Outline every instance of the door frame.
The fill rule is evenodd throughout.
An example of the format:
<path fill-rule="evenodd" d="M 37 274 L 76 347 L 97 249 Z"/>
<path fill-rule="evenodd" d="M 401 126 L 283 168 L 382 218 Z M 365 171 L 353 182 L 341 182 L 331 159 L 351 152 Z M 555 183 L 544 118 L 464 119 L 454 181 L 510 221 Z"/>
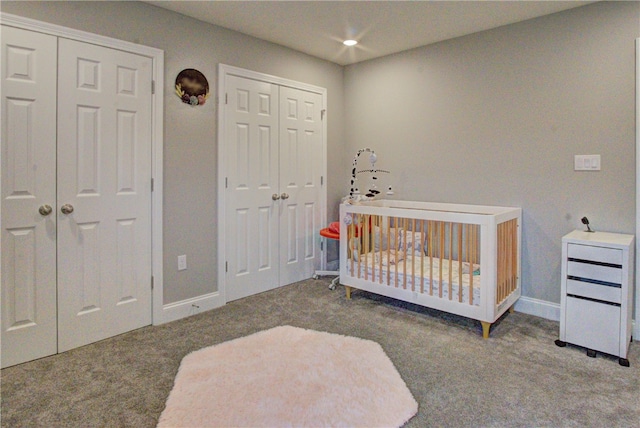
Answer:
<path fill-rule="evenodd" d="M 61 26 L 15 15 L 0 12 L 0 24 L 42 33 L 50 35 L 120 50 L 151 58 L 153 86 L 151 118 L 152 122 L 151 137 L 152 152 L 151 157 L 152 186 L 153 190 L 151 194 L 151 258 L 152 292 L 152 325 L 163 324 L 163 268 L 162 264 L 163 256 L 162 212 L 163 200 L 163 143 L 164 87 L 164 54 L 163 50 Z M 0 252 L 2 250 L 0 241 Z"/>
<path fill-rule="evenodd" d="M 218 175 L 217 197 L 218 237 L 217 247 L 218 261 L 217 265 L 218 271 L 218 293 L 222 300 L 222 304 L 226 304 L 226 232 L 226 207 L 225 196 L 227 171 L 226 158 L 226 146 L 224 142 L 226 130 L 225 125 L 225 113 L 227 86 L 226 82 L 227 76 L 234 76 L 267 82 L 281 86 L 285 86 L 321 94 L 323 102 L 324 118 L 322 122 L 323 130 L 323 156 L 321 170 L 323 180 L 321 194 L 321 224 L 326 224 L 327 188 L 327 120 L 326 116 L 327 102 L 327 90 L 321 87 L 289 79 L 219 63 L 218 68 L 218 94 L 217 99 L 218 115 L 217 119 L 218 125 L 217 139 L 218 143 L 218 157 L 217 161 Z M 324 257 L 321 253 L 319 257 Z"/>
<path fill-rule="evenodd" d="M 640 268 L 640 244 L 638 241 L 640 233 L 640 38 L 636 38 L 636 43 L 636 124 L 636 213 L 635 265 L 635 276 L 634 280 L 635 286 L 635 318 L 633 330 L 633 335 L 637 340 L 640 339 L 640 285 L 638 279 L 640 276 L 638 272 Z"/>

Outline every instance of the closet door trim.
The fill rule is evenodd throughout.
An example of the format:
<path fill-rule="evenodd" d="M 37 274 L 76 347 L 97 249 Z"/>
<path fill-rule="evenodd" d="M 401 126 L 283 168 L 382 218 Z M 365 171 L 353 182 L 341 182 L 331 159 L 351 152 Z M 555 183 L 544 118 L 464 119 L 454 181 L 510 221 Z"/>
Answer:
<path fill-rule="evenodd" d="M 327 109 L 327 90 L 321 87 L 276 76 L 232 66 L 220 63 L 218 69 L 218 98 L 217 96 L 218 124 L 217 138 L 218 144 L 218 194 L 217 198 L 218 235 L 217 249 L 218 259 L 218 289 L 216 293 L 222 304 L 226 303 L 225 291 L 226 287 L 226 241 L 224 232 L 226 228 L 225 215 L 226 206 L 225 197 L 227 166 L 224 161 L 227 155 L 225 151 L 226 147 L 223 143 L 226 134 L 225 125 L 225 109 L 226 77 L 231 75 L 245 78 L 252 79 L 320 94 L 322 98 L 323 109 Z M 323 178 L 321 200 L 321 217 L 320 224 L 326 224 L 327 178 L 327 122 L 324 111 L 322 115 L 323 139 L 323 148 L 321 172 Z"/>
<path fill-rule="evenodd" d="M 15 15 L 0 12 L 0 24 L 74 40 L 125 51 L 147 57 L 152 58 L 152 76 L 154 84 L 152 99 L 152 178 L 153 182 L 152 203 L 152 276 L 153 280 L 152 301 L 152 321 L 155 326 L 164 322 L 163 292 L 162 247 L 163 238 L 162 231 L 163 160 L 164 62 L 164 51 L 159 49 L 65 27 Z"/>

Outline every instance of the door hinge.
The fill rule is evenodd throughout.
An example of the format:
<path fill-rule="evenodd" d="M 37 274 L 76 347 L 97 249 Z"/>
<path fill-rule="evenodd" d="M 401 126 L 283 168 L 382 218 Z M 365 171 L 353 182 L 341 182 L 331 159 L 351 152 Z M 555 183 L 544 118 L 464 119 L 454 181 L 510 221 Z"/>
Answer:
<path fill-rule="evenodd" d="M 321 183 L 321 186 L 325 185 L 324 184 L 323 180 L 323 176 L 321 176 L 321 181 L 320 179 Z"/>
<path fill-rule="evenodd" d="M 228 262 L 225 262 L 225 272 L 228 272 Z"/>
<path fill-rule="evenodd" d="M 152 80 L 151 85 L 151 93 L 154 94 L 155 94 L 155 82 L 156 81 Z"/>
<path fill-rule="evenodd" d="M 154 190 L 154 180 L 155 179 L 151 178 L 151 192 L 155 191 Z"/>
<path fill-rule="evenodd" d="M 228 104 L 228 95 L 229 94 L 225 93 L 225 104 Z"/>
<path fill-rule="evenodd" d="M 225 189 L 228 188 L 228 177 L 225 177 Z"/>
<path fill-rule="evenodd" d="M 326 112 L 326 109 L 322 109 L 321 112 L 321 120 L 323 120 Z"/>
<path fill-rule="evenodd" d="M 155 277 L 151 276 L 151 290 L 155 289 L 154 288 L 154 278 Z"/>
<path fill-rule="evenodd" d="M 321 241 L 320 244 L 320 248 L 321 252 L 324 251 L 324 241 Z"/>

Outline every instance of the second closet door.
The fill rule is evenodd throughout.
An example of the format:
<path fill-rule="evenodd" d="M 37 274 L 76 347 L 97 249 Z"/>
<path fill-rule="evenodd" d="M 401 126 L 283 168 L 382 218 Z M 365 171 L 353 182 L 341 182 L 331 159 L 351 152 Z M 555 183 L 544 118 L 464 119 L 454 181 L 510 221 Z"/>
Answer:
<path fill-rule="evenodd" d="M 225 233 L 226 273 L 225 298 L 229 301 L 255 294 L 311 277 L 319 258 L 319 242 L 318 235 L 322 204 L 321 175 L 323 158 L 323 128 L 321 122 L 322 96 L 316 93 L 237 76 L 228 76 L 226 81 L 225 134 L 226 169 L 228 173 L 226 178 L 225 215 L 227 226 Z"/>

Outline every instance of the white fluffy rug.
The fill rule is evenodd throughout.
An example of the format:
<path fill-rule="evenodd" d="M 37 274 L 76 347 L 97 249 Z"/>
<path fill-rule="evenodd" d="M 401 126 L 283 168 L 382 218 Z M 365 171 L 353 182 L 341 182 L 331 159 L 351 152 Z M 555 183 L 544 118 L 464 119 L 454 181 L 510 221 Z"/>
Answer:
<path fill-rule="evenodd" d="M 402 425 L 417 413 L 418 405 L 394 366 L 379 344 L 368 340 L 286 326 L 282 326 L 193 352 L 182 360 L 174 385 L 158 423 L 158 427 L 201 427 L 210 426 L 233 427 L 389 427 Z"/>

